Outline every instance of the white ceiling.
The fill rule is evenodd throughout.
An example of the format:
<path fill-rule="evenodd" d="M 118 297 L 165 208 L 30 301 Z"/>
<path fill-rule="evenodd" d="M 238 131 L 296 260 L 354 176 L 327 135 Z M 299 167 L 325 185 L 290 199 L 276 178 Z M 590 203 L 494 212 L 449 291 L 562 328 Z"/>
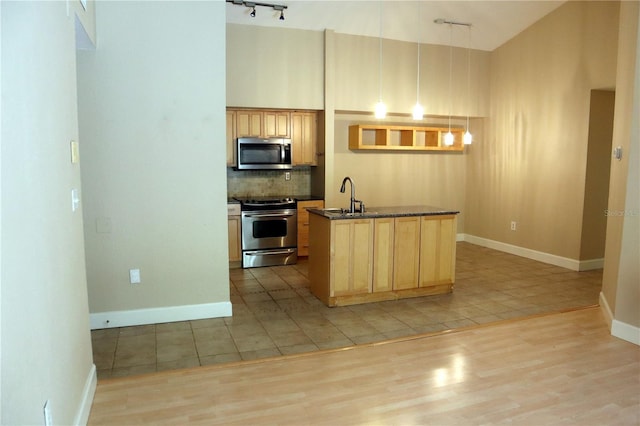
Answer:
<path fill-rule="evenodd" d="M 442 1 L 416 0 L 412 1 L 328 0 L 322 1 L 306 0 L 256 1 L 287 6 L 284 21 L 279 20 L 280 13 L 269 7 L 256 6 L 256 17 L 250 17 L 250 9 L 244 6 L 226 3 L 226 23 L 321 31 L 329 28 L 338 33 L 369 36 L 406 41 L 432 44 L 449 45 L 451 39 L 454 46 L 466 47 L 471 37 L 471 48 L 492 51 L 565 2 L 555 0 L 539 1 L 516 0 L 508 1 Z M 440 18 L 452 21 L 472 24 L 470 37 L 468 27 L 435 24 L 434 20 Z"/>

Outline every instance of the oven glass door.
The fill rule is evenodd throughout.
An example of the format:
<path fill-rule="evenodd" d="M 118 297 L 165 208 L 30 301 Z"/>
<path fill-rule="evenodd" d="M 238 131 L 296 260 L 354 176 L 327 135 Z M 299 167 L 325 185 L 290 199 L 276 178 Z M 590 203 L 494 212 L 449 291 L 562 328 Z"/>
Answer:
<path fill-rule="evenodd" d="M 272 249 L 292 247 L 296 247 L 297 241 L 297 212 L 293 209 L 288 209 L 284 210 L 260 211 L 250 211 L 242 212 L 242 250 Z"/>

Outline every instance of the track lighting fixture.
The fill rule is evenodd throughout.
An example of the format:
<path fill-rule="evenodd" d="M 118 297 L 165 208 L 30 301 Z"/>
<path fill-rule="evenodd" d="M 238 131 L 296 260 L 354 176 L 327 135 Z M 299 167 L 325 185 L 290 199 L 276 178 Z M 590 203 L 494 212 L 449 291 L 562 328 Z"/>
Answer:
<path fill-rule="evenodd" d="M 276 11 L 280 11 L 279 20 L 285 21 L 284 10 L 289 7 L 285 5 L 266 3 L 260 2 L 256 2 L 240 0 L 226 0 L 226 2 L 236 5 L 244 6 L 252 9 L 249 15 L 253 18 L 257 17 L 256 16 L 256 7 L 259 6 L 265 7 L 269 7 Z"/>

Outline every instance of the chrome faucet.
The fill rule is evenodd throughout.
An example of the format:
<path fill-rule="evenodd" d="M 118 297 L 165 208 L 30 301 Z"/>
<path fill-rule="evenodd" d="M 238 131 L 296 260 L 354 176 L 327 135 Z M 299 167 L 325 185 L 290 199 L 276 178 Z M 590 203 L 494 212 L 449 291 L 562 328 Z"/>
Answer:
<path fill-rule="evenodd" d="M 347 181 L 350 183 L 351 189 L 350 207 L 349 210 L 350 213 L 355 213 L 355 203 L 360 203 L 360 212 L 364 214 L 364 206 L 361 200 L 355 200 L 355 187 L 353 182 L 351 178 L 347 176 L 343 179 L 342 184 L 340 188 L 340 192 L 343 193 L 345 192 L 346 183 Z"/>

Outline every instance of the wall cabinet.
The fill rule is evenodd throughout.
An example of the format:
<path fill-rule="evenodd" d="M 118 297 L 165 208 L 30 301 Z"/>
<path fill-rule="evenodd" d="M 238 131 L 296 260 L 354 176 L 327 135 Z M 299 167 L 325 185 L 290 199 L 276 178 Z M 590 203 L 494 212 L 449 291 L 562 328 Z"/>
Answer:
<path fill-rule="evenodd" d="M 317 165 L 317 158 L 316 154 L 317 146 L 317 114 L 314 112 L 291 112 L 291 132 L 293 159 L 293 165 Z"/>
<path fill-rule="evenodd" d="M 266 137 L 287 138 L 291 138 L 290 125 L 291 117 L 289 111 L 265 111 L 263 121 L 263 133 Z"/>
<path fill-rule="evenodd" d="M 236 149 L 235 145 L 236 135 L 236 115 L 235 111 L 226 111 L 226 142 L 227 162 L 227 166 L 232 167 L 236 165 Z"/>
<path fill-rule="evenodd" d="M 228 204 L 228 245 L 230 266 L 238 266 L 241 261 L 241 227 L 240 204 Z"/>
<path fill-rule="evenodd" d="M 263 129 L 263 111 L 240 110 L 236 110 L 236 137 L 262 137 Z"/>
<path fill-rule="evenodd" d="M 236 116 L 236 137 L 253 137 L 268 138 L 272 137 L 281 138 L 290 138 L 290 112 L 286 111 L 243 110 L 235 110 Z"/>
<path fill-rule="evenodd" d="M 445 145 L 445 134 L 449 132 L 449 128 L 435 127 L 380 125 L 374 124 L 349 125 L 349 150 L 376 150 L 399 151 L 460 151 L 464 150 L 463 138 L 464 130 L 457 128 L 450 129 L 455 139 L 452 146 Z"/>
<path fill-rule="evenodd" d="M 305 201 L 298 201 L 297 206 L 297 240 L 298 256 L 308 256 L 309 240 L 309 215 L 308 208 L 313 208 L 322 209 L 324 206 L 324 200 L 307 200 Z"/>
<path fill-rule="evenodd" d="M 318 141 L 317 120 L 317 111 L 262 110 L 229 108 L 227 112 L 227 127 L 226 131 L 227 143 L 227 167 L 233 167 L 236 163 L 236 137 L 284 138 L 290 138 L 292 142 L 293 166 L 309 165 L 313 166 L 317 165 L 317 145 Z"/>

